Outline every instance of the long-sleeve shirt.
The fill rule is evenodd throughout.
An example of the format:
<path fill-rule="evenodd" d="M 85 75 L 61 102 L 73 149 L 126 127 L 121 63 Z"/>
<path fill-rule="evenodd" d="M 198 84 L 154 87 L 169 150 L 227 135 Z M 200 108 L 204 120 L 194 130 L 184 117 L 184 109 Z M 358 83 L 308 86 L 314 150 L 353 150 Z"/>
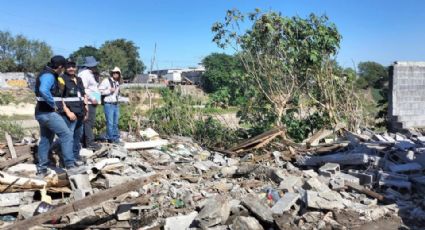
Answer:
<path fill-rule="evenodd" d="M 119 90 L 119 82 L 114 80 L 113 78 L 105 78 L 101 83 L 99 86 L 99 91 L 100 89 L 101 95 L 105 95 L 104 102 L 107 103 L 114 103 L 118 102 Z M 115 88 L 115 91 L 113 92 L 110 91 L 112 90 L 110 89 Z M 112 86 L 111 85 L 112 82 Z"/>
<path fill-rule="evenodd" d="M 93 73 L 88 69 L 83 69 L 78 75 L 78 77 L 80 77 L 83 83 L 85 90 L 85 92 L 89 99 L 89 104 L 92 104 L 93 99 L 97 99 L 92 95 L 97 94 L 101 95 L 100 94 L 98 87 L 98 83 L 95 79 L 95 77 Z M 100 103 L 100 101 L 96 102 L 99 103 Z"/>
<path fill-rule="evenodd" d="M 53 74 L 49 73 L 45 73 L 40 76 L 40 82 L 39 91 L 40 95 L 48 105 L 54 109 L 56 108 L 56 106 L 51 90 L 54 87 L 56 87 L 55 78 L 55 77 Z"/>

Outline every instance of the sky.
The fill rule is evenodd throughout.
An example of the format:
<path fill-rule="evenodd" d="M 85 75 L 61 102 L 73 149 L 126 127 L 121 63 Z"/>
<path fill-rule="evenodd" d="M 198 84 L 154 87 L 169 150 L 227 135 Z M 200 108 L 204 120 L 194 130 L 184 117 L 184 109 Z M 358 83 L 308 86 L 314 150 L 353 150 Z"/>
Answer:
<path fill-rule="evenodd" d="M 211 26 L 214 22 L 223 21 L 226 10 L 236 8 L 244 12 L 252 12 L 256 7 L 266 11 L 270 10 L 279 11 L 286 16 L 297 16 L 305 17 L 312 13 L 320 15 L 326 14 L 337 27 L 343 37 L 337 59 L 342 66 L 354 67 L 361 61 L 375 61 L 387 66 L 396 61 L 425 61 L 425 0 L 153 0 L 123 0 L 119 1 L 107 0 L 80 0 L 64 1 L 42 0 L 0 0 L 0 30 L 8 31 L 14 34 L 23 34 L 29 38 L 45 41 L 51 46 L 55 54 L 67 56 L 82 46 L 89 45 L 99 48 L 105 41 L 114 39 L 123 38 L 133 41 L 139 48 L 140 55 L 146 66 L 150 66 L 156 43 L 156 62 L 153 68 L 194 67 L 206 56 L 213 52 L 223 52 L 212 40 Z"/>

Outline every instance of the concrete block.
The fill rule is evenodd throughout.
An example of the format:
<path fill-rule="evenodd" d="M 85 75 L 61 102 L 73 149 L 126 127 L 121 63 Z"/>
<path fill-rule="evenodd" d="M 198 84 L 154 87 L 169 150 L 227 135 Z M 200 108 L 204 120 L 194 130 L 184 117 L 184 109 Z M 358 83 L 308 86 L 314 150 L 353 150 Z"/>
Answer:
<path fill-rule="evenodd" d="M 346 186 L 345 185 L 344 179 L 340 178 L 331 178 L 329 184 L 330 182 L 330 186 L 333 190 L 337 190 L 342 189 Z"/>
<path fill-rule="evenodd" d="M 363 172 L 358 170 L 354 170 L 350 169 L 349 171 L 348 169 L 348 174 L 349 174 L 355 177 L 359 178 L 360 181 L 358 182 L 362 185 L 368 185 L 373 183 L 374 179 L 374 175 L 372 174 Z"/>
<path fill-rule="evenodd" d="M 121 221 L 125 221 L 130 220 L 131 216 L 131 208 L 137 204 L 120 204 L 117 209 L 115 214 L 118 220 Z"/>
<path fill-rule="evenodd" d="M 298 193 L 288 192 L 289 193 L 285 193 L 282 198 L 277 201 L 275 205 L 271 208 L 272 213 L 275 214 L 282 214 L 282 213 L 290 210 L 293 205 L 300 199 L 300 195 Z"/>
<path fill-rule="evenodd" d="M 342 173 L 338 174 L 335 178 L 340 178 L 342 179 L 346 182 L 354 183 L 355 184 L 360 184 L 360 179 L 354 176 L 344 173 Z"/>
<path fill-rule="evenodd" d="M 339 174 L 340 172 L 340 165 L 336 163 L 326 163 L 326 164 L 319 168 L 319 173 L 324 176 L 331 177 L 334 175 Z"/>
<path fill-rule="evenodd" d="M 72 190 L 73 190 L 73 196 L 75 200 L 79 200 L 83 198 L 92 194 L 93 194 L 93 191 L 89 180 L 89 176 L 86 174 L 78 174 L 76 175 L 70 176 L 69 178 Z"/>

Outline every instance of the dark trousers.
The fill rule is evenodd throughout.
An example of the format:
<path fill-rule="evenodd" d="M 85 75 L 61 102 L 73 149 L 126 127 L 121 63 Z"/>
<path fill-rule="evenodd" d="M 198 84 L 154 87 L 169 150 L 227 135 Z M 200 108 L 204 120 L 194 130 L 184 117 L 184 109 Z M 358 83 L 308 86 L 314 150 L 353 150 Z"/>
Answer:
<path fill-rule="evenodd" d="M 96 111 L 97 105 L 88 104 L 88 118 L 84 123 L 84 143 L 86 147 L 87 147 L 93 144 L 94 143 L 94 139 L 93 128 L 95 124 L 96 116 Z"/>

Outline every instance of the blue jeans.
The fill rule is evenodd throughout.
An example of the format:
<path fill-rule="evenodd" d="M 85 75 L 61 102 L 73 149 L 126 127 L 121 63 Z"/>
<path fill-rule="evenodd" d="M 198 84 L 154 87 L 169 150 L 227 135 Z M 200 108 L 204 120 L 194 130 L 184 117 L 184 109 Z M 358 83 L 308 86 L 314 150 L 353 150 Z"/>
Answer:
<path fill-rule="evenodd" d="M 68 127 L 73 135 L 73 146 L 72 150 L 75 161 L 80 159 L 80 155 L 79 153 L 81 148 L 81 144 L 80 143 L 83 133 L 83 119 L 85 118 L 78 118 L 77 120 L 73 121 L 69 120 L 67 116 L 66 115 L 62 115 L 62 117 L 65 121 Z"/>
<path fill-rule="evenodd" d="M 46 171 L 50 163 L 48 156 L 51 145 L 52 145 L 55 134 L 59 137 L 59 141 L 61 146 L 62 157 L 66 168 L 74 166 L 74 159 L 72 151 L 73 135 L 63 118 L 58 113 L 54 112 L 37 112 L 35 115 L 36 120 L 39 122 L 40 130 L 40 140 L 38 148 L 38 163 L 37 167 L 39 172 Z"/>
<path fill-rule="evenodd" d="M 120 137 L 118 125 L 119 119 L 119 108 L 118 104 L 105 103 L 104 106 L 104 110 L 107 126 L 107 139 L 113 142 L 118 142 Z"/>

